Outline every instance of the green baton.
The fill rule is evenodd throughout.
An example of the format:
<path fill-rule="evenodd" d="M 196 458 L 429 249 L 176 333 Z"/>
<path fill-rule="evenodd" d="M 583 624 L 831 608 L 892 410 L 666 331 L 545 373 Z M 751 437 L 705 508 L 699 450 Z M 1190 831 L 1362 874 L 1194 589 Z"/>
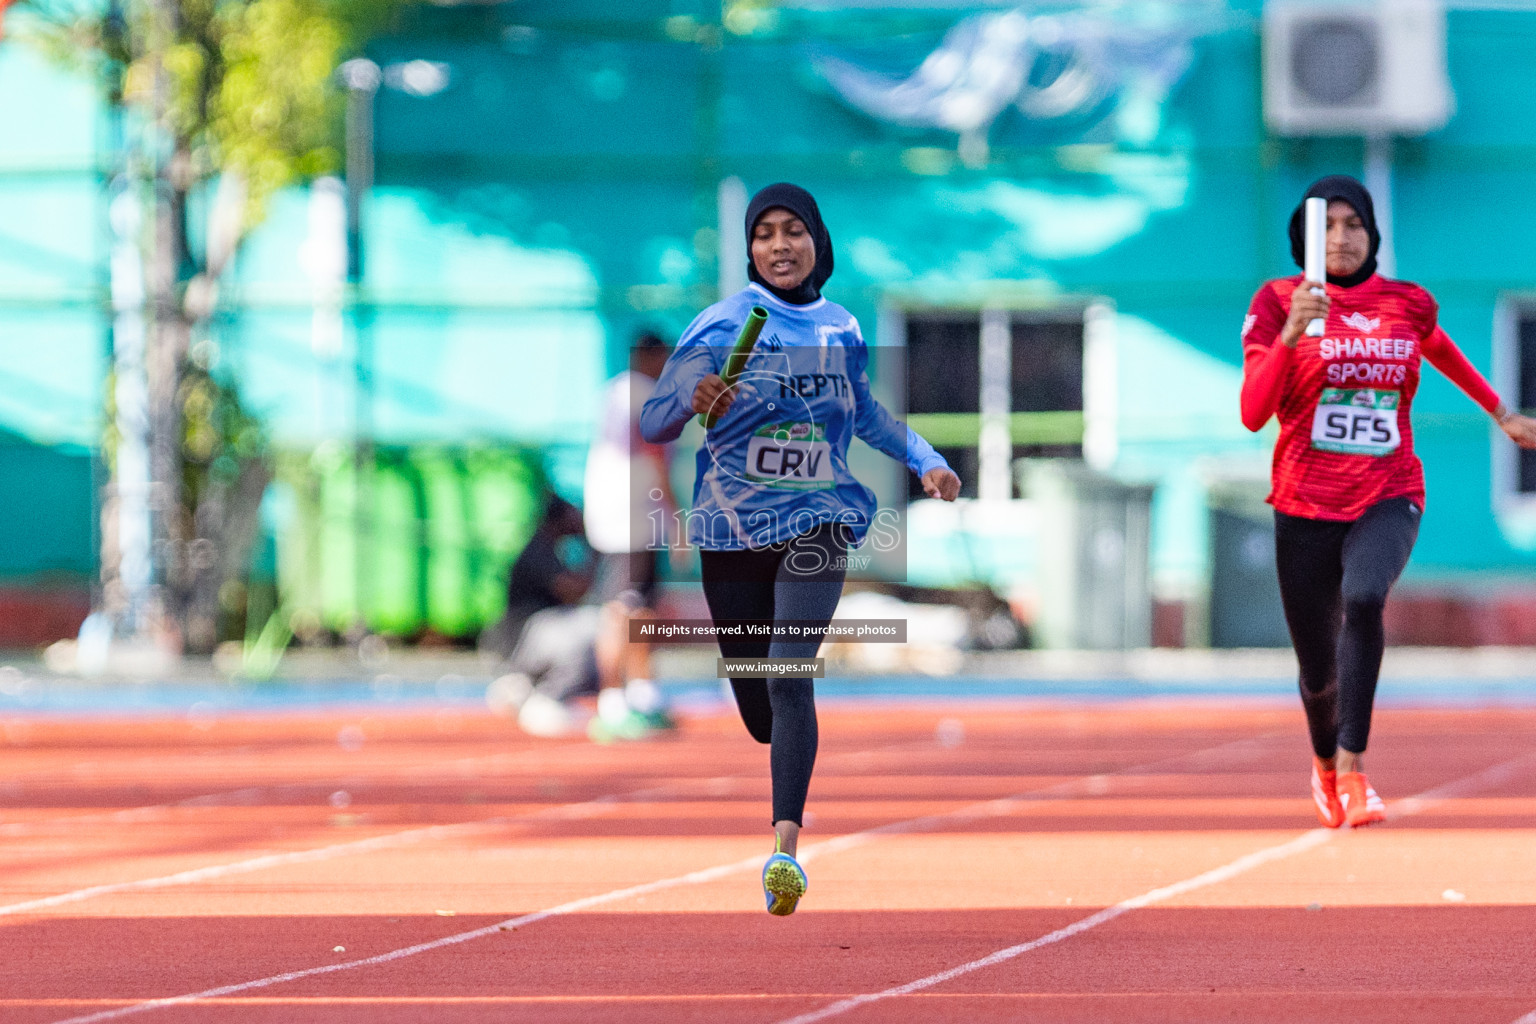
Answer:
<path fill-rule="evenodd" d="M 749 356 L 769 315 L 767 310 L 760 306 L 753 306 L 727 359 L 721 377 L 727 387 L 734 385 L 745 366 Z M 712 429 L 718 418 L 715 414 L 700 413 L 700 421 L 705 429 Z"/>

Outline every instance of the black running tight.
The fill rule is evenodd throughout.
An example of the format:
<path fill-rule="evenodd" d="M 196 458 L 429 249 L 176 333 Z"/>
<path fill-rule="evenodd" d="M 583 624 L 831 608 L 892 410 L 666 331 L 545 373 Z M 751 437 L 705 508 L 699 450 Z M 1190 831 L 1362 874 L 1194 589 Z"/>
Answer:
<path fill-rule="evenodd" d="M 1358 520 L 1341 522 L 1309 519 L 1275 512 L 1277 565 L 1284 610 L 1300 668 L 1300 690 L 1315 753 L 1322 758 L 1332 758 L 1340 746 L 1353 753 L 1364 753 L 1368 741 L 1374 697 L 1384 650 L 1383 608 L 1389 591 L 1405 568 L 1419 529 L 1420 509 L 1407 498 L 1392 498 L 1371 506 Z"/>
<path fill-rule="evenodd" d="M 846 572 L 846 544 L 843 530 L 830 523 L 778 546 L 740 551 L 701 551 L 701 570 L 704 593 L 714 622 L 719 626 L 737 620 L 830 622 L 839 601 Z M 812 678 L 795 678 L 732 678 L 731 684 L 742 719 L 753 738 L 770 746 L 774 821 L 801 822 L 819 741 Z M 721 654 L 729 658 L 812 658 L 822 643 L 818 637 L 806 640 L 768 639 L 720 640 Z"/>

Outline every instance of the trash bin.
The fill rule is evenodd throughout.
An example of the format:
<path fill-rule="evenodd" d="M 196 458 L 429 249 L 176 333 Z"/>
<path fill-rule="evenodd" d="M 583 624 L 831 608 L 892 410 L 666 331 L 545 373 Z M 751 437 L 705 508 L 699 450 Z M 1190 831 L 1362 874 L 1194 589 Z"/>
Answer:
<path fill-rule="evenodd" d="M 504 608 L 506 571 L 538 523 L 547 490 L 536 453 L 510 447 L 378 446 L 367 489 L 371 512 L 364 522 L 355 509 L 358 495 L 352 452 L 338 447 L 288 459 L 281 478 L 299 497 L 295 518 L 279 537 L 279 589 L 287 606 L 311 613 L 317 623 L 340 633 L 354 627 L 359 613 L 358 584 L 365 586 L 363 617 L 369 631 L 408 637 L 429 627 L 444 636 L 467 637 L 499 619 Z M 359 546 L 368 572 L 358 573 Z"/>
<path fill-rule="evenodd" d="M 1015 466 L 1022 494 L 1036 504 L 1039 520 L 1039 614 L 1034 628 L 1038 646 L 1051 649 L 1119 650 L 1146 647 L 1151 643 L 1151 602 L 1149 572 L 1150 510 L 1153 487 L 1125 484 L 1094 471 L 1079 461 L 1022 459 Z"/>
<path fill-rule="evenodd" d="M 1218 483 L 1211 486 L 1208 499 L 1211 544 L 1210 631 L 1211 648 L 1289 647 L 1290 639 L 1283 611 L 1276 572 L 1273 511 L 1264 501 L 1268 484 Z"/>

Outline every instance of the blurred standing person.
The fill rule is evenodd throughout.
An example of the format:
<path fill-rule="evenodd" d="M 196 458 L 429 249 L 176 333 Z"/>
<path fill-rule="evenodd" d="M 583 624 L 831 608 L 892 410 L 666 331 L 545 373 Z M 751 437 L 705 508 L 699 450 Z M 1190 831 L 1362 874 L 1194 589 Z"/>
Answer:
<path fill-rule="evenodd" d="M 813 196 L 795 185 L 780 183 L 763 188 L 749 203 L 744 226 L 749 250 L 749 286 L 701 313 L 686 330 L 641 415 L 642 434 L 653 443 L 673 442 L 695 413 L 718 416 L 697 456 L 697 478 L 687 523 L 689 543 L 700 547 L 704 595 L 717 629 L 749 622 L 827 624 L 835 613 L 846 573 L 847 548 L 862 542 L 875 517 L 875 495 L 851 476 L 846 452 L 853 435 L 901 462 L 921 478 L 928 495 L 953 501 L 961 482 L 928 443 L 889 414 L 870 394 L 869 354 L 855 318 L 820 294 L 833 269 L 833 247 Z M 819 739 L 811 678 L 731 678 L 738 709 L 752 737 L 770 746 L 775 851 L 764 866 L 763 887 L 770 914 L 791 915 L 807 886 L 806 873 L 794 857 Z M 721 654 L 730 658 L 813 658 L 820 646 L 819 635 L 804 639 L 720 639 Z M 737 384 L 728 387 L 721 376 L 727 355 L 753 306 L 766 306 L 770 316 Z"/>
<path fill-rule="evenodd" d="M 1363 764 L 1384 645 L 1383 611 L 1388 592 L 1407 564 L 1425 505 L 1424 469 L 1413 450 L 1410 408 L 1419 384 L 1422 359 L 1427 359 L 1493 417 L 1505 434 L 1523 447 L 1536 447 L 1536 421 L 1511 412 L 1439 325 L 1437 302 L 1423 287 L 1385 278 L 1375 272 L 1380 241 L 1371 196 L 1357 180 L 1337 174 L 1314 182 L 1290 219 L 1292 258 L 1304 264 L 1303 210 L 1306 197 L 1327 199 L 1326 287 L 1308 286 L 1300 274 L 1267 282 L 1257 291 L 1243 326 L 1244 372 L 1241 399 L 1242 422 L 1255 432 L 1277 415 L 1281 429 L 1274 452 L 1270 503 L 1275 507 L 1277 567 L 1284 609 L 1299 665 L 1299 685 L 1314 753 L 1311 786 L 1320 821 L 1327 827 L 1358 827 L 1385 820 L 1385 807 L 1365 776 Z M 1313 319 L 1324 319 L 1322 337 L 1305 334 Z"/>
<path fill-rule="evenodd" d="M 604 388 L 597 430 L 588 451 L 584 480 L 584 523 L 588 541 L 600 556 L 591 601 L 607 608 L 600 628 L 598 658 L 603 676 L 597 715 L 590 723 L 589 734 L 596 741 L 640 738 L 652 731 L 673 726 L 651 674 L 648 645 L 628 644 L 628 618 L 653 616 L 663 546 L 651 537 L 655 522 L 667 520 L 677 508 L 670 481 L 671 445 L 644 440 L 639 427 L 639 410 L 651 396 L 671 350 L 654 332 L 643 332 L 630 350 L 629 369 L 612 378 Z"/>

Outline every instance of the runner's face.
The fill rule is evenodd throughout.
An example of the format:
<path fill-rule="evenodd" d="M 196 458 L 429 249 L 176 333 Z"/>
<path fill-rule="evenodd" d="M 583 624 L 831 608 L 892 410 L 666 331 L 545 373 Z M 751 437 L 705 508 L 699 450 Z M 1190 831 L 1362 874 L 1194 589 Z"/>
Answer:
<path fill-rule="evenodd" d="M 750 256 L 760 276 L 771 285 L 782 290 L 791 290 L 805 280 L 815 266 L 815 247 L 810 232 L 799 218 L 785 209 L 774 207 L 765 212 L 754 225 Z"/>
<path fill-rule="evenodd" d="M 1327 236 L 1326 253 L 1327 273 L 1334 276 L 1348 276 L 1356 272 L 1364 263 L 1369 252 L 1369 235 L 1360 216 L 1351 204 L 1343 200 L 1334 199 L 1329 202 L 1327 213 Z"/>

